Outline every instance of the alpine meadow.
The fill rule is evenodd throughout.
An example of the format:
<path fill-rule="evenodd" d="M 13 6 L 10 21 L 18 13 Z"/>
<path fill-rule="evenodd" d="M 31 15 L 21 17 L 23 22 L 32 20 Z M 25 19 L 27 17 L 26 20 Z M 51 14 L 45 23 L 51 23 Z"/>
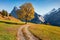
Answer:
<path fill-rule="evenodd" d="M 60 0 L 0 0 L 0 40 L 60 40 Z"/>

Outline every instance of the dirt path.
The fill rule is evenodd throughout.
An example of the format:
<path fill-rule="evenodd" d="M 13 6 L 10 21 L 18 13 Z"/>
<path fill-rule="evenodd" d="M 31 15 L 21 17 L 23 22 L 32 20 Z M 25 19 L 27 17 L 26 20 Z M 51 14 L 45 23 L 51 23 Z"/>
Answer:
<path fill-rule="evenodd" d="M 25 26 L 23 26 L 19 28 L 17 35 L 17 40 L 25 40 L 22 30 L 24 27 Z"/>
<path fill-rule="evenodd" d="M 27 40 L 40 40 L 37 38 L 28 30 L 29 26 L 30 25 L 26 25 L 26 28 L 25 26 L 23 31 L 25 35 Z"/>
<path fill-rule="evenodd" d="M 18 36 L 17 39 L 18 40 L 40 40 L 37 38 L 28 30 L 29 26 L 30 25 L 24 25 L 19 28 L 17 36 Z"/>

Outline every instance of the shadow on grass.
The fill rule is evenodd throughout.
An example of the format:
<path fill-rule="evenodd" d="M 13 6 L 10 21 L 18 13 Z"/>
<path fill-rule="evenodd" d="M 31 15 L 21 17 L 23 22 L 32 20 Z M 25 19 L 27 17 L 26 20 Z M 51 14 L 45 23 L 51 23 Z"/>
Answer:
<path fill-rule="evenodd" d="M 22 25 L 26 24 L 22 22 L 23 23 L 18 22 L 20 23 L 16 22 L 12 22 L 4 21 L 0 21 L 1 23 L 12 24 L 18 25 Z"/>

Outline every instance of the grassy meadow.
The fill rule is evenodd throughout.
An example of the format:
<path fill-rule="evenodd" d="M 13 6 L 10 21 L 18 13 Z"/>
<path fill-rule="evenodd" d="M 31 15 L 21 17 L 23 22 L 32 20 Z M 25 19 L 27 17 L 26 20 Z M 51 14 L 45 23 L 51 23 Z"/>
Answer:
<path fill-rule="evenodd" d="M 32 31 L 32 35 L 33 34 L 37 37 L 43 40 L 60 40 L 60 27 L 56 26 L 47 25 L 43 24 L 38 24 L 28 23 L 28 25 L 30 25 L 29 29 L 31 33 Z M 17 40 L 16 36 L 17 38 L 17 31 L 20 26 L 24 25 L 24 22 L 19 22 L 18 25 L 16 24 L 17 22 L 8 21 L 2 20 L 4 22 L 0 22 L 0 40 Z"/>
<path fill-rule="evenodd" d="M 33 26 L 32 24 L 30 28 L 29 28 L 32 33 L 39 38 L 43 40 L 60 40 L 60 27 L 48 25 L 40 24 L 33 24 Z"/>
<path fill-rule="evenodd" d="M 0 40 L 18 40 L 16 39 L 17 33 L 18 28 L 22 25 L 17 25 L 16 23 L 18 22 L 6 21 L 2 21 L 4 22 L 0 22 Z M 25 24 L 21 22 L 19 23 L 17 24 Z M 8 24 L 9 22 L 10 24 Z M 5 23 L 6 22 L 8 23 Z M 12 23 L 13 24 L 11 24 L 11 23 Z"/>

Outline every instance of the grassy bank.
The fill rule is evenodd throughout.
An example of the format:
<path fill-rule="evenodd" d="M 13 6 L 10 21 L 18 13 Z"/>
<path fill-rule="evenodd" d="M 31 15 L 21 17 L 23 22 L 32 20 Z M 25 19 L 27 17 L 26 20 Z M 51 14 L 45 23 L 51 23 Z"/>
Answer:
<path fill-rule="evenodd" d="M 22 25 L 26 23 L 24 22 L 20 22 L 22 21 L 17 22 L 8 20 L 0 20 L 0 23 L 4 23 L 11 24 L 15 24 Z"/>

